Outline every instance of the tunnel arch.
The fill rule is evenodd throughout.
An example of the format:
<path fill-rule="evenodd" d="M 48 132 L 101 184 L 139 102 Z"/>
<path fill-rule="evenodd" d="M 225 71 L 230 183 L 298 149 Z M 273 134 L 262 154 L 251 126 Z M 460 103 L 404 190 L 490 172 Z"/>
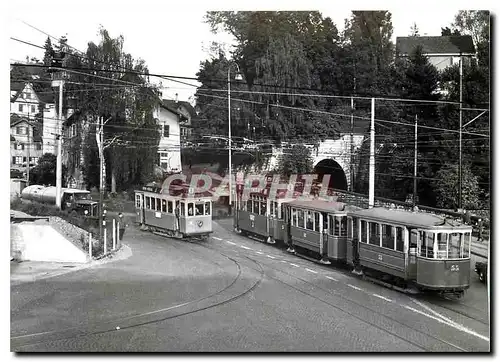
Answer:
<path fill-rule="evenodd" d="M 331 175 L 330 179 L 329 188 L 332 188 L 344 190 L 348 190 L 348 186 L 346 174 L 342 168 L 339 163 L 332 159 L 324 159 L 319 161 L 314 168 L 314 173 L 318 174 L 322 178 L 326 173 Z"/>

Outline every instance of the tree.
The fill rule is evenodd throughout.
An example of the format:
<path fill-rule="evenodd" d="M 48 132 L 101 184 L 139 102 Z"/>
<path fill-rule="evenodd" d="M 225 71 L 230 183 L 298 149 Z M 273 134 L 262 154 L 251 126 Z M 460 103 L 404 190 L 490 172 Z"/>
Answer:
<path fill-rule="evenodd" d="M 410 30 L 410 36 L 415 37 L 420 36 L 419 31 L 419 30 L 416 23 L 414 22 L 411 27 Z"/>
<path fill-rule="evenodd" d="M 435 190 L 437 198 L 437 206 L 441 208 L 454 209 L 458 208 L 458 165 L 446 165 L 436 175 L 437 180 L 433 181 L 433 186 Z M 478 177 L 474 175 L 468 165 L 464 165 L 462 168 L 462 202 L 463 208 L 471 210 L 478 208 L 480 200 L 480 190 L 478 182 Z"/>
<path fill-rule="evenodd" d="M 306 174 L 312 172 L 313 168 L 313 160 L 309 149 L 303 145 L 296 145 L 291 148 L 280 155 L 278 160 L 278 164 L 274 170 L 281 175 L 289 176 L 292 174 Z"/>
<path fill-rule="evenodd" d="M 119 189 L 127 189 L 134 185 L 145 183 L 152 176 L 160 137 L 158 126 L 153 114 L 160 101 L 157 89 L 149 83 L 147 66 L 143 60 L 136 60 L 129 54 L 123 51 L 124 37 L 112 38 L 106 30 L 101 27 L 100 31 L 101 39 L 99 44 L 89 43 L 85 58 L 74 55 L 68 49 L 67 66 L 90 69 L 91 73 L 81 72 L 68 72 L 71 77 L 65 92 L 75 100 L 78 111 L 75 115 L 87 133 L 103 118 L 106 123 L 103 130 L 106 151 L 100 155 L 105 161 L 104 172 L 106 183 L 111 185 L 111 191 L 115 193 Z M 97 152 L 85 152 L 83 170 L 85 179 L 94 183 L 95 175 L 91 174 L 95 169 Z M 96 137 L 84 136 L 82 147 L 89 147 L 95 150 L 97 146 Z M 106 167 L 112 172 L 106 173 Z"/>
<path fill-rule="evenodd" d="M 47 153 L 41 156 L 37 165 L 31 170 L 30 175 L 30 183 L 32 184 L 47 185 L 56 186 L 56 169 L 57 157 L 53 154 Z M 66 167 L 63 164 L 62 172 L 64 180 L 66 175 L 67 171 Z"/>

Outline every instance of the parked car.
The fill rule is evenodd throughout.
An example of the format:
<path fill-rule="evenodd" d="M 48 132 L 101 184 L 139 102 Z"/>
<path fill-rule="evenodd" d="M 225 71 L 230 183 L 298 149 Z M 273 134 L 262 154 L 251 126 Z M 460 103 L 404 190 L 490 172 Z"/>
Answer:
<path fill-rule="evenodd" d="M 486 283 L 487 279 L 487 274 L 488 264 L 484 262 L 476 262 L 475 267 L 475 271 L 478 275 L 479 276 L 479 280 L 483 283 Z"/>

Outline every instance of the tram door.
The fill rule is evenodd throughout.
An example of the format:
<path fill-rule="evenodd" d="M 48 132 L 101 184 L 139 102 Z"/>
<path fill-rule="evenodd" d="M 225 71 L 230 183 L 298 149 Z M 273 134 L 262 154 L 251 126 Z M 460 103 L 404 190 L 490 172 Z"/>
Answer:
<path fill-rule="evenodd" d="M 144 194 L 140 193 L 139 193 L 137 194 L 136 195 L 136 222 L 140 224 L 144 224 L 145 223 L 144 206 Z"/>
<path fill-rule="evenodd" d="M 419 237 L 419 231 L 416 229 L 408 229 L 409 238 L 408 257 L 408 261 L 407 278 L 411 280 L 416 280 L 417 276 L 417 256 L 418 250 L 417 246 Z"/>

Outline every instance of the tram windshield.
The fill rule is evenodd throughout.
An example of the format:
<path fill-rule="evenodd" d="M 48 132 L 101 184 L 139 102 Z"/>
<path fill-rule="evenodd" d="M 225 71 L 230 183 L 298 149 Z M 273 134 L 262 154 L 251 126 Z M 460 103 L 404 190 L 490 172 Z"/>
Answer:
<path fill-rule="evenodd" d="M 440 232 L 420 231 L 419 245 L 419 256 L 434 259 L 462 259 L 470 257 L 470 246 L 471 232 Z"/>

